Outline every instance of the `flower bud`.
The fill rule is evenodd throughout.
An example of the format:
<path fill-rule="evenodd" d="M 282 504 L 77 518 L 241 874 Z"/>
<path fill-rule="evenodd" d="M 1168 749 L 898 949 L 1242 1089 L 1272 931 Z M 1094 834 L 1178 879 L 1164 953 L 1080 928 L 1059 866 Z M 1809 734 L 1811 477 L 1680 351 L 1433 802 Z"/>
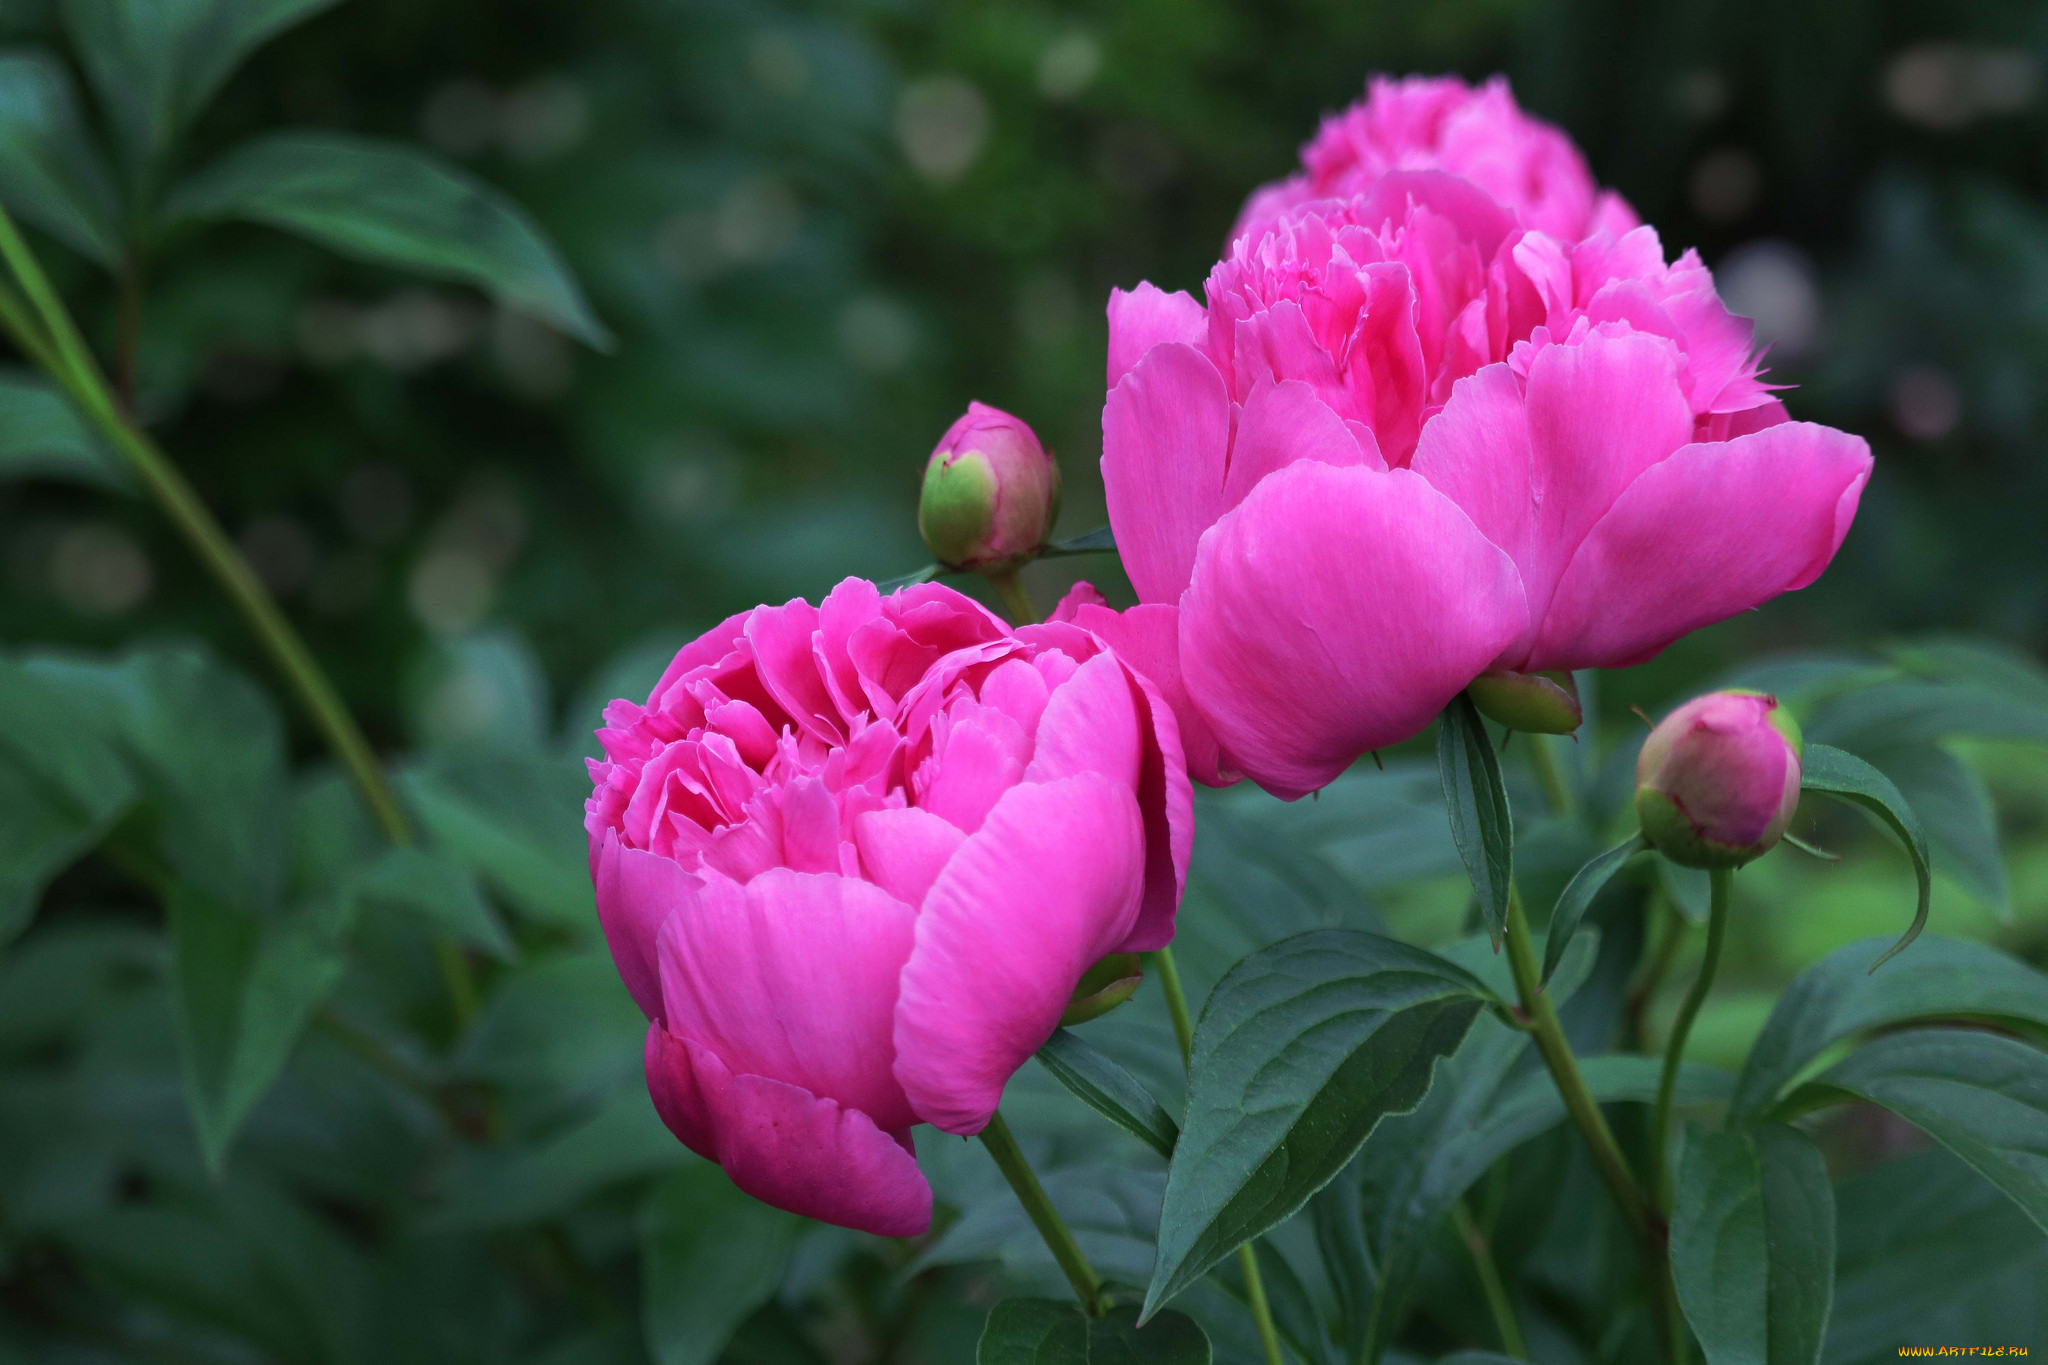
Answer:
<path fill-rule="evenodd" d="M 1085 973 L 1076 987 L 1060 1021 L 1063 1027 L 1087 1022 L 1109 1012 L 1130 998 L 1142 980 L 1139 955 L 1135 953 L 1115 953 L 1101 959 Z"/>
<path fill-rule="evenodd" d="M 926 465 L 918 517 L 920 532 L 937 560 L 951 567 L 986 572 L 1014 568 L 1030 560 L 1043 548 L 1058 514 L 1061 484 L 1057 465 L 1024 421 L 975 401 L 942 438 Z"/>
<path fill-rule="evenodd" d="M 1520 673 L 1507 670 L 1493 670 L 1479 676 L 1468 685 L 1467 693 L 1481 714 L 1513 730 L 1547 734 L 1572 734 L 1580 727 L 1583 717 L 1574 676 L 1569 672 Z"/>
<path fill-rule="evenodd" d="M 1637 768 L 1636 810 L 1646 841 L 1675 863 L 1696 868 L 1727 868 L 1747 863 L 1771 849 L 1785 832 L 1800 799 L 1802 739 L 1797 723 L 1772 695 L 1730 689 L 1687 702 L 1658 724 L 1643 745 Z"/>

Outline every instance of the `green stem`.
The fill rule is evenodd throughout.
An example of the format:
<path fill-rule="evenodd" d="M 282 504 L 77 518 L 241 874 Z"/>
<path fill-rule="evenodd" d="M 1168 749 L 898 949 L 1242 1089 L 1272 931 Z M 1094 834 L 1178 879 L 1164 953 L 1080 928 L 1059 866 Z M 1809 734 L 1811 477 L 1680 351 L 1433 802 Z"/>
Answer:
<path fill-rule="evenodd" d="M 1576 812 L 1576 803 L 1569 784 L 1565 779 L 1551 748 L 1552 735 L 1530 733 L 1525 735 L 1528 742 L 1526 747 L 1536 776 L 1553 814 L 1570 819 Z"/>
<path fill-rule="evenodd" d="M 1284 1357 L 1252 1241 L 1246 1241 L 1237 1250 L 1240 1267 L 1245 1281 L 1248 1305 L 1254 1319 L 1267 1365 L 1284 1365 Z M 1184 990 L 1170 946 L 1162 946 L 1153 956 L 1185 1068 L 1191 1060 L 1193 1026 Z"/>
<path fill-rule="evenodd" d="M 1665 1347 L 1668 1365 L 1684 1365 L 1688 1358 L 1683 1320 L 1679 1312 L 1669 1264 L 1668 1229 L 1662 1216 L 1649 1205 L 1579 1067 L 1551 1000 L 1541 984 L 1540 966 L 1517 889 L 1511 891 L 1505 936 L 1510 965 L 1531 1034 L 1570 1114 L 1585 1140 L 1622 1217 L 1643 1248 L 1645 1284 Z"/>
<path fill-rule="evenodd" d="M 1667 1158 L 1674 1093 L 1683 1053 L 1697 1015 L 1713 985 L 1723 947 L 1729 911 L 1732 871 L 1723 868 L 1710 871 L 1711 899 L 1707 941 L 1701 967 L 1675 1021 L 1667 1043 L 1651 1122 L 1649 1155 L 1653 1188 L 1660 1209 L 1671 1209 L 1672 1193 Z"/>
<path fill-rule="evenodd" d="M 1084 1312 L 1091 1317 L 1098 1316 L 1102 1310 L 1102 1284 L 1030 1167 L 999 1111 L 979 1135 L 1073 1288 Z"/>
<path fill-rule="evenodd" d="M 0 256 L 11 269 L 36 317 L 30 318 L 4 286 L 0 286 L 0 320 L 23 351 L 61 387 L 81 413 L 131 467 L 252 627 L 334 754 L 352 778 L 373 818 L 392 844 L 411 845 L 413 832 L 363 733 L 304 642 L 191 485 L 147 433 L 124 412 L 62 302 L 5 210 L 0 208 Z M 475 1016 L 476 989 L 459 951 L 440 955 L 460 1024 Z"/>
<path fill-rule="evenodd" d="M 1470 1252 L 1481 1287 L 1500 1338 L 1503 1353 L 1519 1360 L 1528 1360 L 1528 1350 L 1504 1282 L 1491 1251 L 1488 1239 L 1461 1198 L 1451 1206 L 1454 1227 Z"/>
<path fill-rule="evenodd" d="M 1041 620 L 1016 570 L 989 571 L 985 575 L 1001 599 L 1016 625 L 1036 624 Z"/>

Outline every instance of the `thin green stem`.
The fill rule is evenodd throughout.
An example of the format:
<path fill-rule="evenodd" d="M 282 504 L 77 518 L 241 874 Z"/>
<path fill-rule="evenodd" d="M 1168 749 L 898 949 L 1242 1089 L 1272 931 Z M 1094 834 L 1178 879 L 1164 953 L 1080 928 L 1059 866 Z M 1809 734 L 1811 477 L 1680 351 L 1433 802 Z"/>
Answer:
<path fill-rule="evenodd" d="M 1517 889 L 1511 893 L 1505 931 L 1506 946 L 1522 1009 L 1539 1051 L 1560 1092 L 1568 1112 L 1583 1135 L 1625 1221 L 1641 1237 L 1649 1228 L 1647 1204 L 1605 1117 L 1586 1084 L 1552 1002 L 1541 983 L 1540 966 Z"/>
<path fill-rule="evenodd" d="M 1170 946 L 1163 946 L 1152 954 L 1154 965 L 1157 970 L 1185 1068 L 1190 1063 L 1193 1037 L 1193 1026 L 1182 984 Z"/>
<path fill-rule="evenodd" d="M 0 320 L 24 352 L 64 390 L 83 417 L 103 435 L 140 479 L 251 626 L 331 750 L 353 780 L 374 819 L 392 844 L 411 845 L 413 831 L 365 736 L 308 647 L 181 471 L 114 398 L 104 375 L 34 255 L 8 215 L 0 207 L 0 255 L 14 275 L 35 317 L 0 284 Z M 460 1025 L 475 1015 L 477 994 L 466 959 L 456 950 L 439 955 Z"/>
<path fill-rule="evenodd" d="M 1500 1338 L 1503 1353 L 1516 1359 L 1528 1360 L 1528 1349 L 1504 1282 L 1490 1248 L 1489 1240 L 1462 1198 L 1452 1205 L 1453 1225 L 1471 1254 L 1479 1281 Z"/>
<path fill-rule="evenodd" d="M 366 741 L 332 685 L 257 576 L 184 477 L 147 434 L 125 417 L 62 303 L 10 219 L 0 209 L 0 251 L 40 319 L 49 345 L 36 359 L 136 473 L 251 625 L 336 755 L 350 773 L 377 822 L 394 844 L 411 843 L 411 830 Z M 8 318 L 9 328 L 29 348 L 15 319 Z"/>
<path fill-rule="evenodd" d="M 1711 989 L 1719 964 L 1729 916 L 1732 871 L 1723 868 L 1710 871 L 1711 899 L 1707 941 L 1701 967 L 1681 1007 L 1665 1047 L 1664 1058 L 1651 1124 L 1649 1156 L 1653 1189 L 1660 1209 L 1671 1209 L 1672 1193 L 1668 1162 L 1671 1115 L 1676 1083 L 1686 1043 L 1699 1011 Z"/>
<path fill-rule="evenodd" d="M 1668 1230 L 1662 1215 L 1648 1203 L 1580 1069 L 1552 1002 L 1541 983 L 1540 967 L 1518 891 L 1511 889 L 1505 936 L 1510 965 L 1530 1031 L 1569 1113 L 1585 1140 L 1623 1218 L 1643 1248 L 1645 1284 L 1665 1347 L 1668 1365 L 1686 1365 L 1685 1328 L 1677 1305 L 1669 1263 Z"/>
<path fill-rule="evenodd" d="M 998 594 L 1016 625 L 1037 624 L 1041 619 L 1016 569 L 986 572 L 985 576 Z"/>
<path fill-rule="evenodd" d="M 1552 812 L 1560 817 L 1571 818 L 1576 812 L 1576 803 L 1571 788 L 1558 764 L 1551 747 L 1553 736 L 1536 733 L 1525 734 L 1527 742 L 1526 749 L 1536 776 Z"/>
<path fill-rule="evenodd" d="M 1257 1328 L 1267 1365 L 1284 1365 L 1284 1357 L 1252 1241 L 1239 1245 L 1237 1255 L 1246 1286 L 1247 1301 Z M 1184 990 L 1170 946 L 1163 946 L 1152 954 L 1185 1068 L 1191 1061 L 1193 1025 Z"/>
<path fill-rule="evenodd" d="M 1101 1282 L 1024 1157 L 1000 1112 L 996 1113 L 979 1136 L 1072 1286 L 1083 1310 L 1090 1317 L 1098 1316 L 1103 1308 Z"/>

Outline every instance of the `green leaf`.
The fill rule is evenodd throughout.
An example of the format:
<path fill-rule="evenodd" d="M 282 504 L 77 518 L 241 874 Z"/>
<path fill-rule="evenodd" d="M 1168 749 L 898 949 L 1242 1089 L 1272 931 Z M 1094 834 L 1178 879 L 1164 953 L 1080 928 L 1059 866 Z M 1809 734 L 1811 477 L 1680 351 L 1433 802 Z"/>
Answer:
<path fill-rule="evenodd" d="M 1809 727 L 1808 740 L 1861 751 L 1867 747 L 1892 747 L 1966 736 L 1989 739 L 2048 742 L 2048 706 L 2006 690 L 1976 685 L 1916 680 L 1889 681 L 1848 693 L 1832 703 Z"/>
<path fill-rule="evenodd" d="M 1336 1301 L 1336 1343 L 1345 1361 L 1362 1359 L 1375 1295 L 1376 1277 L 1365 1235 L 1365 1218 L 1359 1182 L 1341 1173 L 1312 1198 L 1310 1212 L 1318 1250 Z"/>
<path fill-rule="evenodd" d="M 1145 1303 L 1149 1315 L 1240 1245 L 1292 1215 L 1351 1159 L 1383 1116 L 1411 1108 L 1427 1090 L 1437 1060 L 1457 1047 L 1488 991 L 1471 974 L 1421 949 L 1360 931 L 1324 930 L 1301 934 L 1252 955 L 1233 967 L 1210 995 L 1194 1035 L 1186 1121 L 1169 1170 L 1157 1260 Z"/>
<path fill-rule="evenodd" d="M 1392 1340 L 1431 1241 L 1450 1214 L 1452 1205 L 1504 1155 L 1566 1120 L 1562 1099 L 1546 1070 L 1516 1071 L 1516 1064 L 1530 1049 L 1527 1036 L 1490 1018 L 1482 1018 L 1457 1054 L 1444 1063 L 1435 1087 L 1415 1112 L 1390 1120 L 1373 1136 L 1355 1166 L 1380 1297 L 1369 1342 L 1375 1358 Z M 1654 1060 L 1629 1055 L 1582 1058 L 1581 1071 L 1591 1093 L 1603 1103 L 1652 1101 L 1662 1067 Z M 1729 1077 L 1706 1067 L 1685 1066 L 1679 1075 L 1675 1101 L 1683 1108 L 1718 1102 L 1729 1094 Z"/>
<path fill-rule="evenodd" d="M 2010 892 L 1992 797 L 1982 779 L 1961 759 L 1934 744 L 1865 749 L 1863 756 L 1890 778 L 1922 822 L 1933 851 L 1939 855 L 1945 871 L 2007 921 L 2011 913 Z"/>
<path fill-rule="evenodd" d="M 1106 525 L 1062 541 L 1049 544 L 1041 551 L 1041 557 L 1054 558 L 1079 555 L 1117 552 L 1113 529 Z"/>
<path fill-rule="evenodd" d="M 1710 917 L 1711 899 L 1710 879 L 1707 870 L 1684 867 L 1660 857 L 1654 863 L 1660 885 L 1673 908 L 1692 926 L 1706 925 Z"/>
<path fill-rule="evenodd" d="M 165 896 L 172 938 L 173 994 L 188 1102 L 208 1167 L 218 1171 L 237 1130 L 281 1071 L 306 1023 L 338 981 L 346 965 L 342 949 L 350 923 L 348 902 L 321 904 L 263 919 L 228 906 L 196 888 L 175 882 Z"/>
<path fill-rule="evenodd" d="M 1873 978 L 1865 967 L 1877 938 L 1847 945 L 1796 977 L 1776 1005 L 1750 1052 L 1739 1080 L 1732 1111 L 1735 1122 L 1753 1121 L 1772 1107 L 1788 1085 L 1829 1047 L 1851 1036 L 1914 1021 L 1965 1018 L 2048 1026 L 2048 975 L 1986 945 L 1929 937 L 1883 976 Z"/>
<path fill-rule="evenodd" d="M 624 1089 L 589 1118 L 543 1140 L 524 1145 L 463 1146 L 459 1161 L 425 1227 L 434 1231 L 466 1231 L 536 1224 L 571 1214 L 579 1204 L 606 1189 L 697 1162 L 658 1118 L 643 1087 Z"/>
<path fill-rule="evenodd" d="M 1934 1137 L 2006 1194 L 2042 1229 L 2048 1232 L 2048 1054 L 2010 1038 L 1976 1029 L 1914 1029 L 1877 1038 L 1793 1093 L 1785 1107 L 1794 1112 L 1838 1099 L 1859 1098 L 1889 1109 Z"/>
<path fill-rule="evenodd" d="M 1616 872 L 1632 857 L 1647 846 L 1639 832 L 1618 845 L 1599 854 L 1583 866 L 1560 895 L 1552 911 L 1546 937 L 1542 979 L 1547 983 L 1561 961 L 1586 910 Z"/>
<path fill-rule="evenodd" d="M 1207 1337 L 1192 1320 L 1177 1312 L 1162 1313 L 1139 1328 L 1134 1308 L 1116 1307 L 1097 1319 L 1089 1319 L 1073 1304 L 1053 1300 L 1012 1298 L 999 1302 L 991 1311 L 977 1348 L 976 1365 L 1209 1365 L 1212 1355 Z"/>
<path fill-rule="evenodd" d="M 1171 1157 L 1180 1130 L 1166 1110 L 1129 1072 L 1097 1050 L 1070 1029 L 1058 1029 L 1036 1054 L 1040 1064 L 1076 1097 L 1165 1157 Z"/>
<path fill-rule="evenodd" d="M 449 935 L 503 962 L 515 957 L 515 947 L 469 872 L 445 858 L 418 848 L 387 848 L 357 879 L 353 890 L 367 904 L 388 907 L 414 918 L 434 933 Z"/>
<path fill-rule="evenodd" d="M 658 1365 L 710 1365 L 718 1359 L 736 1328 L 779 1289 L 801 1219 L 757 1201 L 735 1187 L 715 1164 L 697 1163 L 664 1179 L 642 1210 L 641 1231 L 644 1330 L 648 1348 Z"/>
<path fill-rule="evenodd" d="M 21 662 L 0 656 L 0 946 L 24 928 L 49 880 L 99 841 L 135 798 L 138 789 L 126 766 L 102 736 L 108 726 L 77 698 L 40 678 Z"/>
<path fill-rule="evenodd" d="M 949 571 L 944 566 L 934 563 L 922 568 L 879 583 L 877 588 L 884 596 L 904 588 L 932 581 Z"/>
<path fill-rule="evenodd" d="M 276 132 L 242 145 L 176 189 L 165 208 L 168 218 L 243 219 L 284 229 L 359 260 L 477 285 L 510 309 L 530 314 L 599 349 L 609 349 L 612 338 L 592 312 L 576 281 L 536 223 L 508 197 L 449 163 L 412 147 L 326 132 Z"/>
<path fill-rule="evenodd" d="M 1438 764 L 1453 837 L 1471 880 L 1488 930 L 1497 943 L 1504 929 L 1512 886 L 1513 826 L 1497 753 L 1483 722 L 1469 698 L 1462 693 L 1447 705 L 1438 723 Z"/>
<path fill-rule="evenodd" d="M 336 0 L 63 0 L 64 17 L 91 83 L 108 114 L 137 182 L 146 184 L 171 153 L 178 138 L 233 71 L 264 41 L 333 4 Z"/>
<path fill-rule="evenodd" d="M 513 909 L 571 932 L 588 932 L 596 923 L 581 809 L 590 786 L 579 759 L 533 753 L 476 750 L 436 755 L 427 766 L 401 775 L 400 788 L 437 846 L 498 889 Z"/>
<path fill-rule="evenodd" d="M 647 1022 L 624 989 L 608 951 L 596 950 L 523 961 L 500 975 L 479 1016 L 450 1061 L 453 1077 L 498 1086 L 508 1107 L 537 1123 L 586 1114 L 623 1088 L 641 1085 Z"/>
<path fill-rule="evenodd" d="M 125 491 L 132 486 L 124 469 L 88 429 L 73 406 L 54 386 L 37 374 L 9 366 L 0 366 L 0 478 L 48 478 Z M 0 183 L 0 197 L 7 191 Z"/>
<path fill-rule="evenodd" d="M 1918 884 L 1918 900 L 1914 920 L 1902 937 L 1870 965 L 1872 971 L 1908 946 L 1921 933 L 1929 913 L 1931 896 L 1931 873 L 1926 841 L 1915 813 L 1890 779 L 1871 765 L 1849 753 L 1821 744 L 1807 743 L 1802 756 L 1802 789 L 1816 791 L 1859 807 L 1875 817 L 1902 842 L 1912 859 Z"/>
<path fill-rule="evenodd" d="M 2041 1340 L 2048 1318 L 2048 1240 L 2009 1200 L 1946 1150 L 1938 1147 L 1885 1162 L 1839 1184 L 1835 1308 L 1830 1324 L 1827 1359 L 1838 1364 L 1896 1359 L 1899 1343 L 1984 1342 Z"/>
<path fill-rule="evenodd" d="M 1835 1264 L 1835 1204 L 1824 1158 L 1809 1140 L 1792 1128 L 1770 1123 L 1736 1133 L 1714 1132 L 1689 1124 L 1678 1168 L 1671 1236 L 1671 1259 L 1680 1302 L 1710 1365 L 1812 1365 L 1819 1358 L 1832 1301 Z"/>
<path fill-rule="evenodd" d="M 1110 1283 L 1141 1284 L 1152 1270 L 1165 1177 L 1162 1172 L 1099 1164 L 1042 1169 L 1041 1183 L 1091 1265 Z M 986 1166 L 958 1218 L 921 1251 L 905 1273 L 912 1276 L 932 1266 L 999 1260 L 1014 1279 L 1035 1278 L 1050 1287 L 1066 1283 L 1042 1238 L 1012 1192 Z"/>
<path fill-rule="evenodd" d="M 0 51 L 0 196 L 9 211 L 41 227 L 73 249 L 109 268 L 120 258 L 120 209 L 112 179 L 82 117 L 69 73 L 51 53 L 35 49 Z"/>

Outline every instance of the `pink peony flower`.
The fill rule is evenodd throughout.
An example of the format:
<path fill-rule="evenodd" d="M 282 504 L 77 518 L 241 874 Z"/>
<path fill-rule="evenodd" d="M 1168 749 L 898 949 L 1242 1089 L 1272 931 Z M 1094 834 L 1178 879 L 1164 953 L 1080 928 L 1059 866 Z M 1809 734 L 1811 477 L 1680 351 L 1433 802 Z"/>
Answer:
<path fill-rule="evenodd" d="M 679 1138 L 759 1199 L 813 1218 L 888 1235 L 917 1235 L 929 1224 L 932 1195 L 914 1160 L 910 1129 L 921 1121 L 964 1135 L 988 1123 L 1008 1078 L 1051 1034 L 1084 972 L 1107 954 L 1159 948 L 1171 939 L 1192 837 L 1190 794 L 1173 718 L 1151 685 L 1070 619 L 1015 630 L 952 589 L 926 584 L 883 598 L 870 582 L 846 579 L 817 607 L 800 600 L 737 615 L 682 649 L 643 706 L 621 700 L 608 706 L 586 819 L 599 916 L 623 981 L 650 1021 L 645 1070 L 656 1109 Z"/>
<path fill-rule="evenodd" d="M 1747 322 L 1729 315 L 1692 252 L 1668 266 L 1651 228 L 1569 242 L 1524 226 L 1471 182 L 1441 171 L 1393 171 L 1350 200 L 1308 202 L 1235 245 L 1206 281 L 1207 304 L 1146 285 L 1112 293 L 1102 466 L 1110 518 L 1141 607 L 1120 625 L 1092 624 L 1173 699 L 1195 777 L 1216 784 L 1246 774 L 1282 796 L 1322 786 L 1361 754 L 1416 734 L 1475 676 L 1489 669 L 1535 672 L 1640 663 L 1680 636 L 1812 582 L 1841 544 L 1872 466 L 1864 442 L 1835 430 L 1791 421 L 1760 377 Z"/>
<path fill-rule="evenodd" d="M 1476 89 L 1454 77 L 1370 78 L 1365 99 L 1325 118 L 1315 138 L 1301 149 L 1302 172 L 1253 192 L 1230 235 L 1233 243 L 1247 235 L 1261 235 L 1290 210 L 1312 200 L 1348 197 L 1367 190 L 1385 174 L 1397 170 L 1440 169 L 1470 181 L 1511 214 L 1518 224 L 1571 242 L 1600 231 L 1617 236 L 1639 225 L 1640 219 L 1617 193 L 1600 190 L 1581 154 L 1563 131 L 1520 110 L 1505 78 L 1498 75 Z"/>
<path fill-rule="evenodd" d="M 1645 838 L 1665 856 L 1687 866 L 1710 868 L 1738 866 L 1766 853 L 1780 841 L 1799 805 L 1802 776 L 1801 728 L 1772 695 L 1731 689 L 1697 698 L 1673 711 L 1646 739 L 1638 760 L 1635 805 Z"/>

